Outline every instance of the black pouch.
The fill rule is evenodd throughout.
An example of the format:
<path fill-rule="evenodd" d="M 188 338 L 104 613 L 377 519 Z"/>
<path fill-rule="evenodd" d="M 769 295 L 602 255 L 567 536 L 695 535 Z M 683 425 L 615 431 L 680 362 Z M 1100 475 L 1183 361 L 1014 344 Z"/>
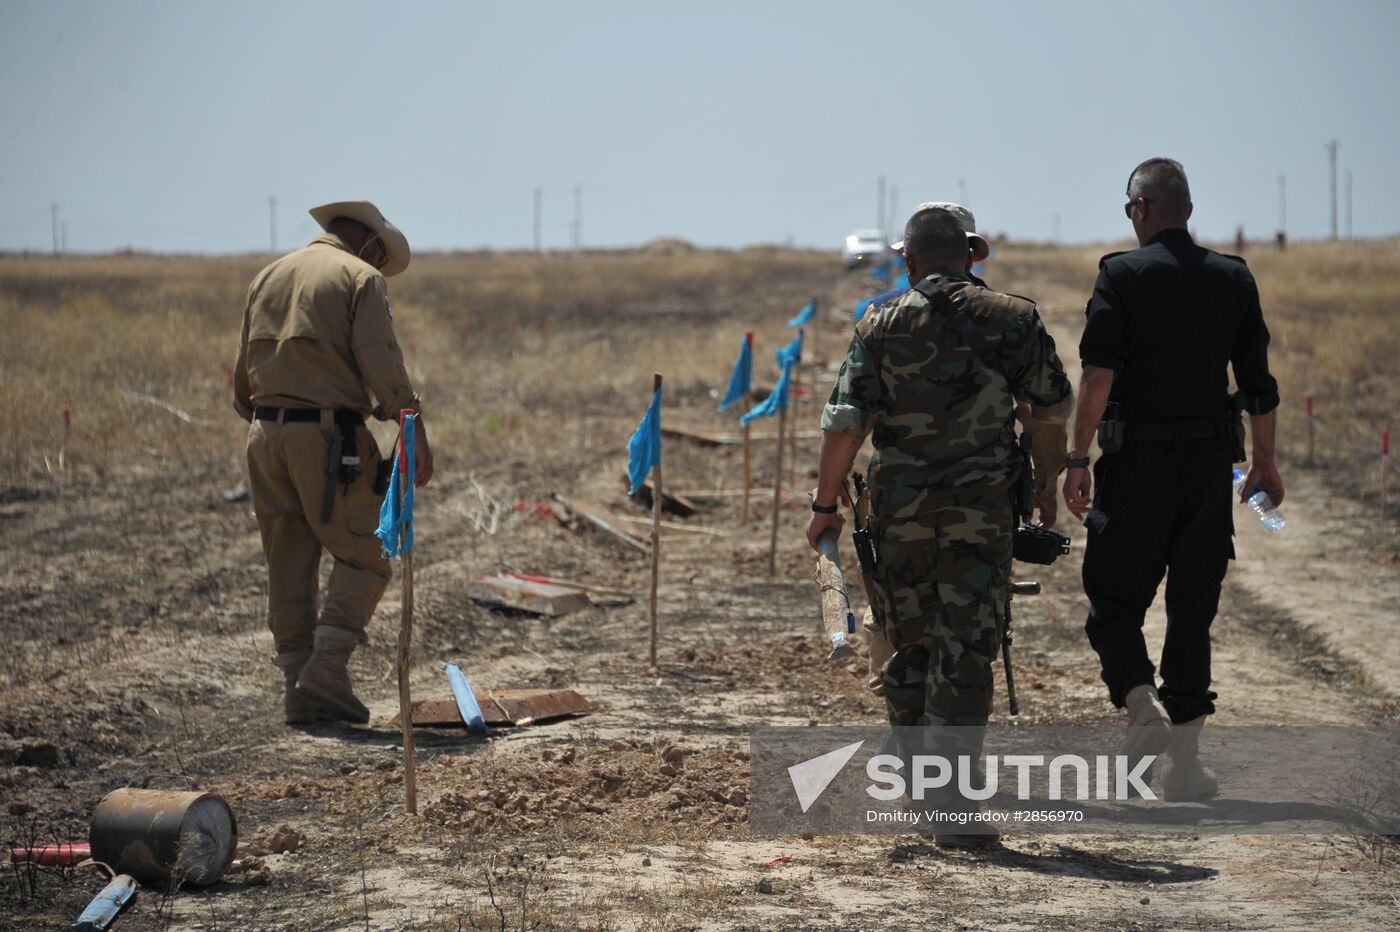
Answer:
<path fill-rule="evenodd" d="M 1115 402 L 1109 402 L 1098 427 L 1098 441 L 1101 452 L 1107 454 L 1120 452 L 1123 447 L 1125 422 L 1122 418 L 1120 406 Z"/>
<path fill-rule="evenodd" d="M 395 465 L 395 458 L 381 460 L 376 469 L 372 489 L 375 494 L 381 496 L 387 492 L 392 471 Z"/>
<path fill-rule="evenodd" d="M 1016 530 L 1013 540 L 1013 558 L 1018 561 L 1038 565 L 1052 565 L 1061 555 L 1069 554 L 1070 538 L 1048 529 L 1031 525 L 1023 525 Z"/>

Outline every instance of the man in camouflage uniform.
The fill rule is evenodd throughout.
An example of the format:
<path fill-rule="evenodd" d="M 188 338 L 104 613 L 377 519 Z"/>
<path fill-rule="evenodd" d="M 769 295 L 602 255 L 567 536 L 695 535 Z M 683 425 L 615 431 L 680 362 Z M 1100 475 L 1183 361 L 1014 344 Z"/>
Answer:
<path fill-rule="evenodd" d="M 967 277 L 968 238 L 956 215 L 936 206 L 915 212 L 906 226 L 903 249 L 914 290 L 862 318 L 822 418 L 823 435 L 817 490 L 807 534 L 812 546 L 826 530 L 844 526 L 836 505 L 845 497 L 843 483 L 867 434 L 873 433 L 876 450 L 869 469 L 878 566 L 876 599 L 893 652 L 882 671 L 890 723 L 899 726 L 984 726 L 994 698 L 992 665 L 1000 648 L 1000 617 L 1009 579 L 1014 523 L 1010 490 L 1021 465 L 1013 424 L 1016 400 L 1028 401 L 1033 418 L 1062 432 L 1072 404 L 1072 390 L 1033 302 L 978 286 Z M 980 337 L 985 356 L 963 336 L 954 320 L 962 314 Z M 939 843 L 959 844 L 965 836 L 939 835 Z"/>

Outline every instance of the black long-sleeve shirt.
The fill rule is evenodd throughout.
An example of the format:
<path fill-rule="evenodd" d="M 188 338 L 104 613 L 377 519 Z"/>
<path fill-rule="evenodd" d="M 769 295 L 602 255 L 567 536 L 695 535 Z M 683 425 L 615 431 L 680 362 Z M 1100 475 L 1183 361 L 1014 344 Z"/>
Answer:
<path fill-rule="evenodd" d="M 1086 308 L 1087 322 L 1079 345 L 1083 364 L 1112 369 L 1116 373 L 1110 399 L 1120 404 L 1123 417 L 1130 421 L 1223 420 L 1229 415 L 1227 364 L 1233 368 L 1236 385 L 1248 397 L 1247 410 L 1258 415 L 1273 410 L 1279 403 L 1277 382 L 1269 372 L 1267 357 L 1269 334 L 1262 315 L 1256 283 L 1242 259 L 1217 253 L 1196 244 L 1184 228 L 1159 232 L 1145 247 L 1104 257 L 1093 294 Z"/>

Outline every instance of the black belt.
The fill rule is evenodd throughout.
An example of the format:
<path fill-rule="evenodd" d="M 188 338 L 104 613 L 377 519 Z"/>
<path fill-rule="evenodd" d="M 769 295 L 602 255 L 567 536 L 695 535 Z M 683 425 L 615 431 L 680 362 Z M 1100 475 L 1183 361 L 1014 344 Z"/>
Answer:
<path fill-rule="evenodd" d="M 1233 439 L 1231 422 L 1215 420 L 1180 420 L 1176 421 L 1139 422 L 1128 421 L 1124 427 L 1124 441 L 1134 440 L 1142 442 L 1157 442 L 1214 438 L 1221 439 Z"/>
<path fill-rule="evenodd" d="M 263 406 L 256 406 L 253 417 L 261 421 L 280 421 L 284 423 L 319 423 L 323 417 L 320 409 L 295 408 L 283 408 Z M 361 413 L 338 408 L 335 413 L 336 419 L 344 419 L 357 424 L 364 424 L 364 417 Z"/>

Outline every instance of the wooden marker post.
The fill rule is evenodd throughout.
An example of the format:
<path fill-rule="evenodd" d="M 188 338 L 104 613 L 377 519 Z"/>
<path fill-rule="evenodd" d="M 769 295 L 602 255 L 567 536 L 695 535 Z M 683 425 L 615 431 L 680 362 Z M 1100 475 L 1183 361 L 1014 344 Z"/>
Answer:
<path fill-rule="evenodd" d="M 404 765 L 404 796 L 406 813 L 416 815 L 416 759 L 412 728 L 412 708 L 409 676 L 414 604 L 413 599 L 413 574 L 412 549 L 402 551 L 402 585 L 403 589 L 397 655 L 397 668 Z M 403 419 L 401 416 L 401 429 L 397 467 L 400 471 L 400 495 L 411 489 L 414 477 L 408 474 L 407 457 L 402 430 Z"/>
<path fill-rule="evenodd" d="M 662 464 L 658 455 L 658 460 L 653 467 L 653 517 L 651 537 L 651 553 L 652 559 L 649 604 L 650 646 L 649 652 L 650 662 L 654 668 L 657 664 L 658 625 L 657 620 L 659 569 L 659 556 L 663 487 Z M 663 377 L 661 373 L 654 373 L 654 393 L 662 388 Z"/>
<path fill-rule="evenodd" d="M 1305 397 L 1305 407 L 1307 424 L 1308 444 L 1307 466 L 1311 468 L 1314 464 L 1315 444 L 1315 436 L 1313 412 L 1313 397 L 1310 395 Z"/>
<path fill-rule="evenodd" d="M 71 409 L 68 405 L 64 405 L 62 412 L 63 430 L 61 444 L 58 459 L 59 472 L 66 472 L 67 453 L 71 431 Z"/>
<path fill-rule="evenodd" d="M 798 414 L 801 354 L 799 358 L 794 364 L 793 378 L 790 388 L 790 403 L 793 413 L 793 427 L 789 439 L 788 488 L 796 490 L 795 472 L 797 465 L 797 439 L 799 420 Z M 798 329 L 799 346 L 805 346 L 805 328 Z"/>
<path fill-rule="evenodd" d="M 1390 433 L 1388 429 L 1382 432 L 1380 465 L 1381 473 L 1381 503 L 1383 511 L 1388 507 L 1388 485 L 1389 463 Z"/>
<path fill-rule="evenodd" d="M 770 551 L 768 565 L 768 574 L 771 578 L 776 575 L 776 552 L 783 481 L 784 454 L 787 414 L 786 406 L 779 410 L 778 438 L 773 497 L 772 522 L 770 541 Z"/>
<path fill-rule="evenodd" d="M 743 484 L 740 526 L 747 526 L 749 520 L 750 496 L 750 488 L 752 479 L 751 468 L 751 425 L 746 424 L 742 426 L 743 472 Z M 752 410 L 753 405 L 753 398 L 751 388 L 744 394 L 744 411 Z M 747 331 L 745 337 L 750 359 L 752 359 L 753 331 Z"/>

